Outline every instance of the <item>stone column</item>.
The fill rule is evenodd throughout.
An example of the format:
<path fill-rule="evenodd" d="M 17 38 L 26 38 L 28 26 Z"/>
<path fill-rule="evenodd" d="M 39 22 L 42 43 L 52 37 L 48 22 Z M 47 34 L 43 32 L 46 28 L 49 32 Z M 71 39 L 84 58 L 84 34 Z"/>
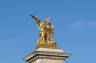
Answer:
<path fill-rule="evenodd" d="M 70 56 L 70 54 L 68 53 L 64 53 L 62 49 L 58 49 L 46 48 L 39 48 L 27 56 L 25 57 L 24 58 L 25 61 L 29 63 L 64 63 L 64 60 Z"/>

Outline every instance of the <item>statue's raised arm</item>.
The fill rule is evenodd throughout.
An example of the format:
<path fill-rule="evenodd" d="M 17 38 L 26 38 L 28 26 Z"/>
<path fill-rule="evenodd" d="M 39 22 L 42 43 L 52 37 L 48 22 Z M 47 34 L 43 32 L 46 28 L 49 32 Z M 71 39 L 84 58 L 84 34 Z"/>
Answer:
<path fill-rule="evenodd" d="M 40 27 L 41 24 L 43 24 L 40 19 L 36 16 L 30 15 L 33 19 L 34 18 L 39 27 Z"/>

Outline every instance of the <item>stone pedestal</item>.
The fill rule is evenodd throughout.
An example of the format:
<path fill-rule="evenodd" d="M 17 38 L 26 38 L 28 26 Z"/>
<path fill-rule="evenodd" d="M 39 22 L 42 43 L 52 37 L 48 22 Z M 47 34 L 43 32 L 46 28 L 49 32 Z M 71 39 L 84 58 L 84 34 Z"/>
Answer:
<path fill-rule="evenodd" d="M 58 49 L 44 48 L 39 48 L 24 58 L 25 61 L 29 63 L 64 63 L 64 60 L 70 56 L 70 54 L 68 53 L 64 53 L 62 49 Z"/>

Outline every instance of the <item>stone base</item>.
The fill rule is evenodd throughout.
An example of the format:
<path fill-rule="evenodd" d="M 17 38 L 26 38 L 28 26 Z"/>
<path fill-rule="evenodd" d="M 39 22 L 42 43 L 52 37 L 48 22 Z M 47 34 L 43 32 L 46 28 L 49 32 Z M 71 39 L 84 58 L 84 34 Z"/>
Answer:
<path fill-rule="evenodd" d="M 25 61 L 29 63 L 64 63 L 64 60 L 70 56 L 70 54 L 68 53 L 63 53 L 63 50 L 61 49 L 56 49 L 42 48 L 38 48 L 38 49 L 24 58 Z"/>
<path fill-rule="evenodd" d="M 62 49 L 58 49 L 46 48 L 39 48 L 35 51 L 41 51 L 52 52 L 63 52 L 63 50 Z"/>
<path fill-rule="evenodd" d="M 34 61 L 28 62 L 31 63 L 64 63 L 64 60 L 56 59 L 50 59 L 42 58 L 44 59 L 39 59 Z"/>

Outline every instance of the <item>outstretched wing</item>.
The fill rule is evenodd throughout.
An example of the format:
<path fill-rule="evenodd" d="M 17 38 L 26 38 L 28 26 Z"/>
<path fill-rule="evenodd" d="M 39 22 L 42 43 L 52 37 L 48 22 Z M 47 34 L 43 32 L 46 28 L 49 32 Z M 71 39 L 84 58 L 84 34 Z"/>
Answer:
<path fill-rule="evenodd" d="M 33 19 L 34 18 L 39 27 L 44 23 L 40 21 L 42 20 L 38 20 L 40 19 L 36 16 L 30 15 Z"/>

